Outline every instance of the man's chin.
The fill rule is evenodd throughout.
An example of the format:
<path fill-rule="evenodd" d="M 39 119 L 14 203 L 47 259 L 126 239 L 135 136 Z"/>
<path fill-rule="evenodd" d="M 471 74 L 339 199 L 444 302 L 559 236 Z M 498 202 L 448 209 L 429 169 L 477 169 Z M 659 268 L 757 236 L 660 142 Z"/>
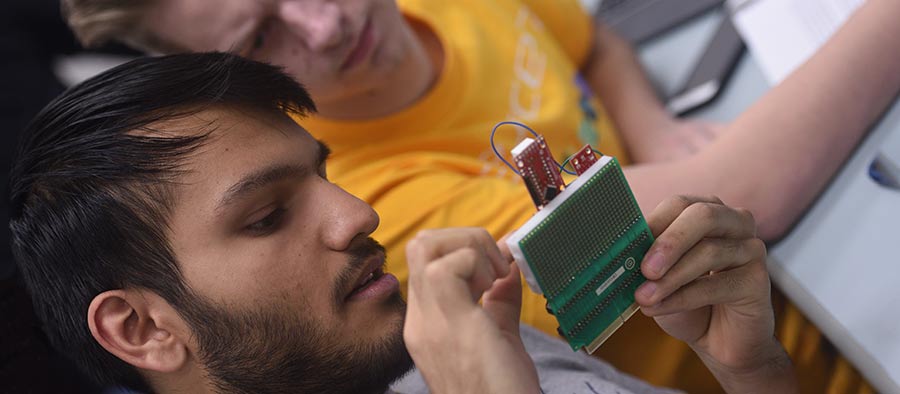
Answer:
<path fill-rule="evenodd" d="M 392 305 L 399 313 L 388 335 L 381 344 L 377 345 L 367 353 L 374 356 L 372 365 L 378 366 L 370 378 L 377 384 L 373 384 L 374 392 L 384 392 L 390 384 L 408 374 L 414 367 L 413 361 L 406 348 L 403 338 L 403 328 L 405 321 L 405 315 L 406 305 L 398 293 Z"/>
<path fill-rule="evenodd" d="M 233 313 L 197 303 L 187 312 L 202 349 L 200 356 L 209 372 L 213 384 L 223 392 L 246 393 L 287 392 L 333 392 L 337 393 L 384 392 L 388 385 L 409 371 L 414 365 L 403 340 L 403 328 L 405 317 L 405 303 L 398 293 L 386 299 L 379 316 L 384 324 L 380 330 L 366 330 L 371 334 L 381 332 L 374 337 L 365 338 L 358 333 L 352 337 L 338 327 L 320 325 L 314 320 L 298 321 L 276 311 L 263 309 L 244 313 Z"/>

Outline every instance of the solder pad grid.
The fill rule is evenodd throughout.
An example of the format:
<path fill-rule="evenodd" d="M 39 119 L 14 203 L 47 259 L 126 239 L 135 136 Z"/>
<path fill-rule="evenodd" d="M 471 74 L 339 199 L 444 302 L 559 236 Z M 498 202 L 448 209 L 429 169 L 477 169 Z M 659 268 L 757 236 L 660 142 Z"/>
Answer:
<path fill-rule="evenodd" d="M 640 272 L 640 262 L 652 242 L 653 238 L 615 158 L 603 157 L 511 237 L 509 242 L 514 255 L 528 264 L 523 268 L 532 285 L 536 282 L 548 301 L 548 307 L 556 317 L 560 325 L 560 331 L 574 349 L 586 348 L 590 353 L 638 309 L 634 301 L 634 290 L 646 280 Z"/>

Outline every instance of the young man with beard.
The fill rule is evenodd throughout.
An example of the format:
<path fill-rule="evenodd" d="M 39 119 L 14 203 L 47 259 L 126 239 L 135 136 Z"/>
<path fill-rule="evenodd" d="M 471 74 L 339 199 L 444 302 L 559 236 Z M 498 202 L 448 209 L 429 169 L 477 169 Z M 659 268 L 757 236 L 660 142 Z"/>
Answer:
<path fill-rule="evenodd" d="M 383 392 L 415 363 L 432 392 L 510 393 L 592 391 L 625 393 L 662 391 L 620 374 L 592 358 L 573 353 L 556 340 L 519 326 L 520 280 L 516 266 L 485 230 L 466 228 L 421 231 L 407 246 L 410 281 L 408 309 L 400 297 L 398 279 L 383 271 L 385 251 L 370 237 L 380 222 L 372 208 L 327 179 L 325 164 L 329 151 L 290 118 L 314 111 L 313 103 L 300 85 L 274 67 L 222 53 L 139 59 L 94 78 L 64 93 L 41 112 L 26 132 L 11 176 L 13 249 L 52 342 L 100 382 L 160 393 L 200 393 Z M 796 391 L 791 363 L 775 336 L 764 247 L 749 211 L 725 207 L 719 200 L 681 197 L 665 201 L 647 219 L 658 238 L 641 268 L 650 279 L 635 295 L 661 328 L 692 347 L 728 392 Z M 393 389 L 404 392 L 425 392 L 414 375 Z"/>
<path fill-rule="evenodd" d="M 482 226 L 496 237 L 515 229 L 535 212 L 518 179 L 495 158 L 487 141 L 488 131 L 498 120 L 522 120 L 546 136 L 559 160 L 589 143 L 626 164 L 625 172 L 645 213 L 671 194 L 718 195 L 730 203 L 748 208 L 759 218 L 761 238 L 771 241 L 783 235 L 815 198 L 887 104 L 900 92 L 900 49 L 891 42 L 900 34 L 900 10 L 892 0 L 870 0 L 812 60 L 735 121 L 719 129 L 681 123 L 666 112 L 654 95 L 629 47 L 585 14 L 576 0 L 263 0 L 145 0 L 139 1 L 65 0 L 69 23 L 87 45 L 115 38 L 151 52 L 230 51 L 281 66 L 308 86 L 319 107 L 319 115 L 301 122 L 334 150 L 331 177 L 375 208 L 386 221 L 376 234 L 396 260 L 388 266 L 406 288 L 405 244 L 421 229 L 460 226 Z M 612 339 L 600 352 L 614 364 L 655 382 L 704 391 L 703 382 L 711 382 L 690 350 L 660 333 L 649 319 L 637 319 L 633 329 Z M 819 333 L 788 303 L 778 331 L 806 361 L 799 367 L 811 391 L 825 391 L 832 376 L 836 388 L 854 381 L 828 353 Z M 540 296 L 525 291 L 523 320 L 553 335 L 557 325 Z M 500 152 L 507 152 L 524 134 L 522 130 L 503 129 L 496 135 Z M 641 357 L 628 356 L 633 351 L 666 361 L 649 370 Z"/>

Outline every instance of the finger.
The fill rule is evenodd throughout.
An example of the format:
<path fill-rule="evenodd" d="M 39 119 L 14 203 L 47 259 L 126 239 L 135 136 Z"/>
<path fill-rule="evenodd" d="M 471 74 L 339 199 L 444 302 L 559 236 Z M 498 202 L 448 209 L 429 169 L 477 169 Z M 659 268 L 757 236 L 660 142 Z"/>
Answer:
<path fill-rule="evenodd" d="M 703 197 L 679 195 L 667 198 L 658 205 L 647 217 L 647 222 L 654 236 L 658 236 L 689 206 L 695 203 L 702 202 L 723 204 L 721 200 L 715 196 Z"/>
<path fill-rule="evenodd" d="M 637 302 L 641 305 L 652 305 L 667 297 L 682 287 L 700 277 L 705 276 L 712 272 L 717 272 L 738 267 L 753 261 L 764 261 L 766 254 L 765 244 L 757 238 L 750 238 L 742 240 L 715 238 L 708 238 L 702 240 L 692 248 L 670 269 L 662 277 L 657 280 L 645 282 L 637 290 L 635 296 Z"/>
<path fill-rule="evenodd" d="M 489 314 L 502 330 L 518 333 L 519 330 L 518 325 L 520 317 L 522 300 L 522 290 L 520 272 L 516 264 L 512 262 L 508 275 L 495 281 L 490 289 L 485 292 L 482 301 L 483 308 Z"/>
<path fill-rule="evenodd" d="M 689 250 L 704 238 L 714 237 L 737 238 L 741 239 L 755 237 L 756 227 L 752 216 L 747 210 L 731 208 L 721 204 L 700 202 L 690 205 L 658 236 L 646 255 L 641 265 L 642 272 L 649 280 L 658 280 Z"/>
<path fill-rule="evenodd" d="M 509 238 L 510 234 L 505 235 L 496 243 L 501 254 L 504 259 L 508 262 L 514 261 L 514 259 L 507 243 L 507 239 Z"/>
<path fill-rule="evenodd" d="M 407 256 L 411 274 L 416 271 L 421 270 L 424 265 L 431 261 L 453 252 L 455 250 L 468 247 L 480 251 L 490 259 L 490 267 L 495 270 L 495 275 L 504 277 L 508 270 L 508 261 L 501 254 L 494 240 L 487 231 L 481 228 L 449 228 L 445 229 L 422 230 L 407 245 Z"/>
<path fill-rule="evenodd" d="M 687 285 L 682 287 L 655 305 L 641 307 L 646 316 L 660 316 L 687 312 L 711 305 L 762 305 L 765 310 L 769 305 L 768 296 L 770 289 L 769 279 L 763 262 L 759 262 L 742 266 L 738 268 L 699 278 Z"/>
<path fill-rule="evenodd" d="M 472 248 L 461 248 L 430 263 L 423 271 L 422 280 L 418 285 L 417 291 L 420 298 L 424 301 L 435 303 L 439 306 L 447 305 L 452 306 L 464 305 L 471 306 L 491 287 L 496 278 L 487 257 L 482 253 Z"/>

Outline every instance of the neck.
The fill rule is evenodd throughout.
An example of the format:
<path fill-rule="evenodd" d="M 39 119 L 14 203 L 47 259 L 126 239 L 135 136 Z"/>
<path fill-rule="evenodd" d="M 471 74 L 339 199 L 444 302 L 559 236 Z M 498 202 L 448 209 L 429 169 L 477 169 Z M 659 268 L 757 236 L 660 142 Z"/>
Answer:
<path fill-rule="evenodd" d="M 319 114 L 327 118 L 346 120 L 363 120 L 387 116 L 401 111 L 413 105 L 431 89 L 442 70 L 443 56 L 443 49 L 437 36 L 429 26 L 412 19 L 407 19 L 406 40 L 410 43 L 408 51 L 400 63 L 395 67 L 373 88 L 349 97 L 343 97 L 338 100 L 317 103 Z"/>
<path fill-rule="evenodd" d="M 155 393 L 185 393 L 214 394 L 215 392 L 213 383 L 209 380 L 205 371 L 194 363 L 190 363 L 176 371 L 167 373 L 148 371 L 141 371 Z"/>

